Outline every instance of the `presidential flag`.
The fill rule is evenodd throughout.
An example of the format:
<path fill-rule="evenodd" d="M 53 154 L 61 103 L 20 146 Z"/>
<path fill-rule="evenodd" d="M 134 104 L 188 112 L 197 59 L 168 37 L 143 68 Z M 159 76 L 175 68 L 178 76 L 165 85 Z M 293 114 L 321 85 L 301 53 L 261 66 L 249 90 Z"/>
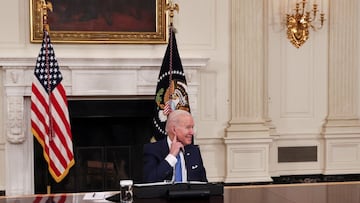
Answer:
<path fill-rule="evenodd" d="M 171 25 L 169 31 L 169 40 L 158 78 L 156 91 L 155 98 L 155 108 L 153 120 L 154 128 L 154 139 L 159 140 L 166 137 L 165 125 L 167 120 L 167 115 L 172 111 L 176 109 L 181 109 L 190 112 L 190 108 L 188 95 L 187 84 L 185 75 L 179 54 L 176 41 L 174 29 Z"/>
<path fill-rule="evenodd" d="M 65 90 L 61 82 L 63 78 L 56 59 L 53 47 L 51 43 L 49 33 L 45 30 L 42 45 L 38 56 L 34 73 L 34 79 L 32 84 L 31 107 L 31 126 L 33 134 L 41 145 L 42 145 L 44 158 L 47 162 L 49 172 L 56 182 L 60 182 L 68 173 L 70 169 L 75 163 L 73 153 L 72 135 L 70 125 L 67 100 Z"/>

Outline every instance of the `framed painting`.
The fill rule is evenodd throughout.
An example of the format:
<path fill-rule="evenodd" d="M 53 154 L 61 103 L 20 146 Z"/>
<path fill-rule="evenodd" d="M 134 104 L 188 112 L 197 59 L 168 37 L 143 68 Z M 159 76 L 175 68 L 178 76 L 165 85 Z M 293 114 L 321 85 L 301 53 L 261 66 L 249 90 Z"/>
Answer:
<path fill-rule="evenodd" d="M 57 43 L 91 43 L 96 44 L 105 43 L 122 43 L 133 44 L 144 43 L 142 44 L 166 43 L 167 38 L 166 19 L 166 0 L 51 0 L 52 7 L 52 11 L 48 11 L 48 22 L 50 29 L 50 34 L 52 42 Z M 39 5 L 40 0 L 30 0 L 31 42 L 41 42 L 43 37 L 41 9 Z"/>

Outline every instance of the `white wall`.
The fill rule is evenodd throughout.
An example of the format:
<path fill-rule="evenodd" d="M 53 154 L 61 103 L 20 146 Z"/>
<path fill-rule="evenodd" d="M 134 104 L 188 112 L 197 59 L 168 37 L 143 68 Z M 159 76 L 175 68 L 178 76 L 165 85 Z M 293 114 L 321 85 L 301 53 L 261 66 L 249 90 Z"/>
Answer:
<path fill-rule="evenodd" d="M 322 157 L 322 148 L 320 135 L 327 113 L 327 55 L 328 31 L 329 27 L 327 24 L 329 18 L 326 5 L 323 5 L 327 20 L 325 26 L 321 29 L 317 31 L 310 30 L 309 39 L 299 48 L 294 47 L 287 38 L 285 21 L 286 22 L 285 16 L 289 11 L 288 2 L 294 2 L 289 8 L 295 8 L 295 1 L 279 1 L 273 0 L 269 2 L 268 13 L 268 76 L 269 82 L 268 91 L 268 102 L 269 116 L 276 129 L 276 134 L 280 137 L 273 147 L 292 146 L 319 146 L 319 158 Z M 313 163 L 301 163 L 275 164 L 276 169 L 272 169 L 273 175 L 280 174 L 298 174 L 311 173 L 316 174 L 321 173 L 322 166 L 320 161 Z M 277 157 L 276 154 L 272 154 L 274 161 Z"/>
<path fill-rule="evenodd" d="M 0 133 L 1 133 L 0 140 L 0 179 L 0 190 L 4 190 L 5 188 L 5 168 L 6 170 L 5 161 L 5 141 L 6 143 L 5 136 L 5 129 L 3 128 L 1 128 Z M 0 125 L 2 126 L 3 122 L 4 124 L 3 116 L 0 116 Z M 0 73 L 0 80 L 1 80 L 0 84 L 4 84 L 2 82 L 3 75 L 1 71 Z M 0 100 L 0 107 L 3 107 L 4 105 L 4 104 L 3 100 Z M 0 108 L 0 115 L 3 115 L 4 113 L 3 108 Z M 1 88 L 0 94 L 3 95 L 3 91 L 1 90 L 4 88 Z"/>

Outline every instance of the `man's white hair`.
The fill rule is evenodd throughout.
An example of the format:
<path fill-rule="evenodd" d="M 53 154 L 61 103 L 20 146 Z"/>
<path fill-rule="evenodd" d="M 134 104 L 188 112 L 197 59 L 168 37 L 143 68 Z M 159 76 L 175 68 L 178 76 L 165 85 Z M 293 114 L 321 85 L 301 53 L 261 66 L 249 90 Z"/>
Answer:
<path fill-rule="evenodd" d="M 175 110 L 171 112 L 168 116 L 165 128 L 166 132 L 169 132 L 170 128 L 178 123 L 179 123 L 179 119 L 183 117 L 184 116 L 191 116 L 191 115 L 188 111 L 177 109 L 179 110 Z"/>

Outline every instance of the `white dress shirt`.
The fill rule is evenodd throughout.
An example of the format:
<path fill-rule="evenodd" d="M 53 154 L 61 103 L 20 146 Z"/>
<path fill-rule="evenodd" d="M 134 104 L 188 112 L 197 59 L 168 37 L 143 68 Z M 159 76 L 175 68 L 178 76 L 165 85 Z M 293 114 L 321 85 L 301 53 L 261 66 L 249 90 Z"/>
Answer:
<path fill-rule="evenodd" d="M 182 182 L 187 182 L 187 172 L 185 164 L 184 156 L 182 151 L 179 152 L 179 153 L 181 161 L 182 175 Z M 173 172 L 172 183 L 175 179 L 175 165 L 177 161 L 177 159 L 174 155 L 170 154 L 169 153 L 165 159 L 173 168 Z M 171 144 L 172 142 L 168 136 L 167 137 L 167 142 L 170 150 Z"/>

